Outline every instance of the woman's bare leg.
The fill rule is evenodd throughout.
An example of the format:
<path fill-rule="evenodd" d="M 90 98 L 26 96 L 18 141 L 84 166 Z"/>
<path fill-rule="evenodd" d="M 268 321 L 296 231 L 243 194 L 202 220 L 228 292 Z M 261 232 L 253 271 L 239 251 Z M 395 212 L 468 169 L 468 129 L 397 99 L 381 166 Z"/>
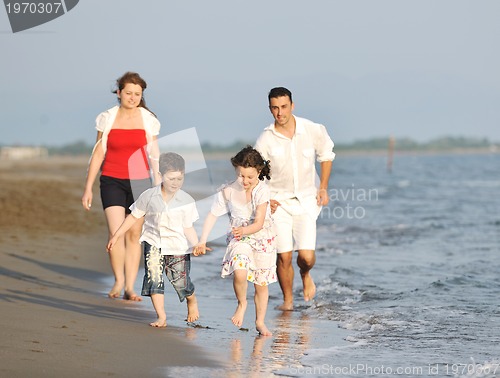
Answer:
<path fill-rule="evenodd" d="M 122 237 L 115 245 L 109 255 L 112 270 L 114 275 L 115 281 L 114 285 L 108 294 L 109 298 L 116 298 L 120 296 L 125 284 L 125 241 Z M 125 219 L 125 209 L 120 206 L 111 206 L 104 210 L 108 227 L 109 239 L 114 234 Z"/>
<path fill-rule="evenodd" d="M 134 288 L 137 276 L 141 258 L 141 253 L 142 249 L 139 241 L 144 220 L 140 219 L 128 230 L 124 237 L 125 241 L 125 258 L 124 262 L 125 282 L 125 299 L 137 301 L 141 301 L 141 297 L 135 293 Z"/>

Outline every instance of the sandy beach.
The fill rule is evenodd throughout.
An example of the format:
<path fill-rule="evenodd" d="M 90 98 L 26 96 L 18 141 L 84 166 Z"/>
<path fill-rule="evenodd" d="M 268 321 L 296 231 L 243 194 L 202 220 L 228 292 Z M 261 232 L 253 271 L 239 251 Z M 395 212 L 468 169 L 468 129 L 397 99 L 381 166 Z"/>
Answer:
<path fill-rule="evenodd" d="M 0 282 L 0 360 L 0 375 L 6 377 L 54 377 L 61 376 L 86 377 L 164 376 L 163 366 L 183 366 L 218 367 L 217 359 L 184 338 L 184 329 L 173 326 L 159 332 L 146 324 L 152 317 L 149 302 L 137 303 L 121 300 L 110 300 L 106 295 L 111 274 L 108 257 L 104 249 L 106 238 L 106 227 L 96 185 L 95 204 L 91 212 L 84 212 L 80 204 L 80 200 L 87 158 L 50 158 L 38 161 L 0 161 Z"/>
<path fill-rule="evenodd" d="M 62 376 L 91 377 L 173 377 L 189 375 L 216 377 L 271 377 L 282 374 L 289 375 L 309 349 L 349 344 L 345 340 L 347 332 L 337 327 L 336 323 L 308 315 L 310 304 L 298 301 L 296 312 L 283 312 L 273 309 L 281 301 L 278 283 L 270 287 L 270 300 L 266 323 L 273 332 L 272 337 L 260 337 L 254 327 L 253 287 L 249 287 L 248 296 L 249 303 L 243 329 L 235 329 L 230 320 L 236 304 L 231 280 L 220 279 L 220 261 L 224 252 L 224 243 L 212 244 L 214 251 L 209 255 L 194 259 L 191 274 L 196 287 L 201 317 L 197 324 L 186 324 L 186 303 L 180 303 L 168 283 L 165 294 L 168 324 L 166 329 L 151 328 L 148 323 L 156 318 L 149 298 L 136 302 L 108 298 L 107 293 L 112 284 L 112 273 L 104 247 L 107 241 L 105 221 L 96 184 L 94 190 L 94 206 L 89 213 L 81 208 L 80 200 L 88 157 L 72 158 L 51 157 L 37 161 L 0 161 L 0 283 L 0 377 L 57 377 Z M 136 283 L 136 291 L 140 290 L 143 272 L 141 267 Z"/>

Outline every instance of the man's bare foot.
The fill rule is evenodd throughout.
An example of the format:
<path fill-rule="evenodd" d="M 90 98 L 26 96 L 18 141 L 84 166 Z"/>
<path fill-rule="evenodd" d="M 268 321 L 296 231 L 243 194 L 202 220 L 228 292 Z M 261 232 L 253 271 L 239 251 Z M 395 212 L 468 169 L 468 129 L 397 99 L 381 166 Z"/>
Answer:
<path fill-rule="evenodd" d="M 264 323 L 260 324 L 256 324 L 256 328 L 260 335 L 263 336 L 272 336 L 272 332 L 268 330 L 268 329 Z"/>
<path fill-rule="evenodd" d="M 287 302 L 282 303 L 284 304 L 275 307 L 276 310 L 285 311 L 293 311 L 293 302 L 289 303 Z"/>
<path fill-rule="evenodd" d="M 234 325 L 238 327 L 242 326 L 247 304 L 246 300 L 245 302 L 239 302 L 236 310 L 232 318 L 231 319 Z"/>
<path fill-rule="evenodd" d="M 136 301 L 142 301 L 142 298 L 138 296 L 138 295 L 133 292 L 125 292 L 123 296 L 124 301 L 125 300 Z"/>
<path fill-rule="evenodd" d="M 164 328 L 168 325 L 167 324 L 166 318 L 159 318 L 154 322 L 150 323 L 149 325 L 156 328 Z"/>
<path fill-rule="evenodd" d="M 187 316 L 187 322 L 193 322 L 199 319 L 199 312 L 197 302 L 197 300 L 194 294 L 190 295 L 192 296 L 186 297 L 188 313 Z"/>
<path fill-rule="evenodd" d="M 314 282 L 309 272 L 308 272 L 304 274 L 301 273 L 301 275 L 303 283 L 303 289 L 304 299 L 306 302 L 313 299 L 316 293 L 316 287 Z"/>

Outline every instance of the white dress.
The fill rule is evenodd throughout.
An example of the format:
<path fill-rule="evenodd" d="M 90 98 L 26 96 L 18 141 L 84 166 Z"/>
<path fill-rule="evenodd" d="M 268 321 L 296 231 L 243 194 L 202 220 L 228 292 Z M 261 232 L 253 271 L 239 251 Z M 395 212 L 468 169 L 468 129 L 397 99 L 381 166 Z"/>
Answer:
<path fill-rule="evenodd" d="M 250 202 L 246 202 L 246 193 L 241 183 L 237 180 L 220 188 L 211 209 L 212 214 L 219 216 L 227 213 L 230 219 L 230 223 L 227 235 L 227 249 L 222 262 L 222 270 L 221 277 L 225 278 L 233 273 L 237 269 L 247 269 L 247 281 L 263 286 L 277 281 L 276 268 L 276 236 L 269 206 L 267 208 L 263 228 L 254 234 L 244 236 L 239 240 L 233 237 L 231 230 L 232 227 L 246 226 L 253 223 L 257 206 L 270 201 L 270 192 L 268 186 L 261 180 L 253 190 Z"/>

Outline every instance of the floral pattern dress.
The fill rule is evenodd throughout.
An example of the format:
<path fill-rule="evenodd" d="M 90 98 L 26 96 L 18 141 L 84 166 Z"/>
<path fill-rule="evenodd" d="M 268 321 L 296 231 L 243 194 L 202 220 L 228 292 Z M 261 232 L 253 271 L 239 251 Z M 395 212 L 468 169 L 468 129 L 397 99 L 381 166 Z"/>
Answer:
<path fill-rule="evenodd" d="M 234 237 L 231 231 L 232 227 L 246 226 L 253 223 L 257 206 L 270 201 L 270 190 L 264 182 L 260 181 L 252 191 L 250 202 L 246 202 L 246 193 L 240 182 L 237 180 L 219 189 L 211 209 L 214 215 L 219 216 L 228 213 L 230 222 L 227 234 L 227 248 L 222 263 L 222 270 L 221 277 L 225 278 L 233 274 L 235 269 L 247 269 L 247 280 L 255 284 L 264 286 L 277 281 L 276 268 L 276 236 L 269 206 L 267 208 L 263 228 L 254 234 L 246 235 L 239 240 Z"/>

